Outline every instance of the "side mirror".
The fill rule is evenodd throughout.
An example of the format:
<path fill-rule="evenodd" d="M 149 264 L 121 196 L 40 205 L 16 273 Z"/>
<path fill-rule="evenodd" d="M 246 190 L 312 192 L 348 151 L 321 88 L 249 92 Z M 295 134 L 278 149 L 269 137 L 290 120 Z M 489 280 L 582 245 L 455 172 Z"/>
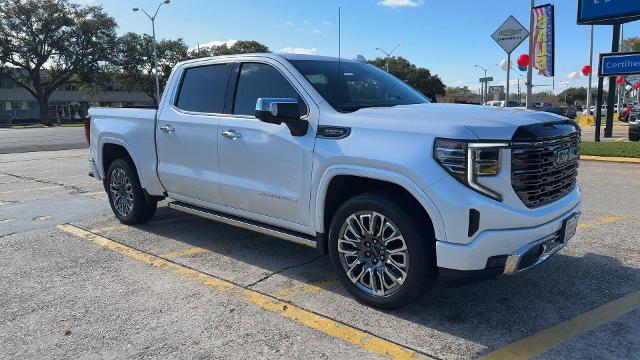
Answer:
<path fill-rule="evenodd" d="M 307 134 L 308 128 L 308 122 L 301 119 L 300 105 L 296 99 L 288 98 L 257 98 L 255 117 L 264 122 L 279 125 L 283 123 L 289 128 L 292 136 L 303 136 Z"/>

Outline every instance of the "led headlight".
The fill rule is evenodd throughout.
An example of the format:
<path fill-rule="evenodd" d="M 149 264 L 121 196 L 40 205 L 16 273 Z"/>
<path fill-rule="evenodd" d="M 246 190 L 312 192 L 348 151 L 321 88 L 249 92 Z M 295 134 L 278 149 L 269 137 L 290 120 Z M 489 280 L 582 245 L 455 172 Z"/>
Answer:
<path fill-rule="evenodd" d="M 434 144 L 434 158 L 446 171 L 468 187 L 480 193 L 499 201 L 502 201 L 502 195 L 478 183 L 476 178 L 484 176 L 494 176 L 498 174 L 500 170 L 500 163 L 501 149 L 508 147 L 508 143 L 483 143 L 467 141 L 437 138 Z"/>

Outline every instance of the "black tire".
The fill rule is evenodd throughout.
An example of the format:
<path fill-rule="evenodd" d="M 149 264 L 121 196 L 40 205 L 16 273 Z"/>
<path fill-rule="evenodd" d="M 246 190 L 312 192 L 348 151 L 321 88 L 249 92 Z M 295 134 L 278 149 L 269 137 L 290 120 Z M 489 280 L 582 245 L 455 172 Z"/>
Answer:
<path fill-rule="evenodd" d="M 146 195 L 141 186 L 135 167 L 129 159 L 124 158 L 120 158 L 113 161 L 110 165 L 107 173 L 106 184 L 106 188 L 111 208 L 114 214 L 122 223 L 130 225 L 146 222 L 155 214 L 157 207 L 157 202 Z M 128 197 L 132 200 L 132 206 L 125 211 L 118 207 L 114 202 L 114 193 L 111 189 L 112 182 L 118 182 L 114 179 L 123 173 L 123 172 L 130 186 L 122 186 L 121 188 L 125 188 L 130 190 L 132 196 Z"/>
<path fill-rule="evenodd" d="M 406 305 L 415 299 L 425 291 L 432 287 L 437 277 L 437 272 L 435 256 L 435 240 L 427 226 L 428 220 L 419 218 L 411 206 L 387 194 L 381 193 L 368 193 L 353 197 L 340 206 L 333 217 L 329 231 L 329 254 L 334 268 L 342 285 L 359 301 L 373 307 L 391 309 Z M 338 239 L 344 229 L 348 228 L 346 222 L 353 214 L 357 214 L 368 216 L 367 211 L 382 214 L 400 233 L 404 241 L 409 260 L 404 281 L 395 292 L 389 291 L 389 295 L 372 294 L 365 289 L 360 281 L 352 282 L 347 274 L 348 262 L 340 252 Z M 374 258 L 380 255 L 380 247 L 375 250 L 375 256 L 372 243 L 364 242 L 365 236 L 358 243 L 362 249 L 368 250 L 369 255 L 348 255 L 352 257 L 358 256 L 359 261 L 370 261 L 373 256 L 378 268 L 383 266 L 387 268 L 392 255 L 386 252 L 389 248 L 382 247 L 383 257 Z M 385 288 L 379 280 L 375 283 L 377 288 Z M 344 239 L 348 234 L 343 234 L 341 241 L 344 247 Z M 386 255 L 386 260 L 379 261 Z M 366 282 L 363 276 L 361 281 Z M 382 225 L 385 220 L 380 220 Z M 381 240 L 378 244 L 385 243 Z M 371 247 L 364 248 L 367 244 Z M 361 272 L 355 270 L 351 272 Z"/>
<path fill-rule="evenodd" d="M 629 137 L 629 141 L 640 141 L 640 136 L 638 135 L 632 135 L 630 132 L 628 136 Z"/>

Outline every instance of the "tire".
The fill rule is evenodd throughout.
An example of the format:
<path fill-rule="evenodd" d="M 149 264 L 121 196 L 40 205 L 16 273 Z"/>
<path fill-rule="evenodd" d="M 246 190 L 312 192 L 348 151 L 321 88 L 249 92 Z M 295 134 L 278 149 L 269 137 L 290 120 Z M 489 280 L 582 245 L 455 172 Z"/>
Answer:
<path fill-rule="evenodd" d="M 120 158 L 113 161 L 110 165 L 107 173 L 106 188 L 111 208 L 114 214 L 122 223 L 130 225 L 146 222 L 154 215 L 157 208 L 157 202 L 149 198 L 145 193 L 141 186 L 135 167 L 129 159 Z"/>
<path fill-rule="evenodd" d="M 329 252 L 332 264 L 342 285 L 359 301 L 373 307 L 391 309 L 403 306 L 414 300 L 424 291 L 432 287 L 437 277 L 435 254 L 435 238 L 427 228 L 427 220 L 418 218 L 409 206 L 404 206 L 391 196 L 380 193 L 369 193 L 356 196 L 345 202 L 335 213 L 329 231 Z M 373 224 L 374 232 L 361 231 Z M 383 233 L 379 231 L 381 223 L 384 228 Z"/>
<path fill-rule="evenodd" d="M 636 135 L 632 135 L 630 132 L 628 136 L 629 137 L 629 141 L 638 141 L 640 140 L 640 136 Z"/>

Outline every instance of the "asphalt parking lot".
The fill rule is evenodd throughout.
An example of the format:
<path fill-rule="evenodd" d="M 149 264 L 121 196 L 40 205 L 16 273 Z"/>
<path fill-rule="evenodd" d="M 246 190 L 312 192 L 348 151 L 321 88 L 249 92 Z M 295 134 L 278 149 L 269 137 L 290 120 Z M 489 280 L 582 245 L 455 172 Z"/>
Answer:
<path fill-rule="evenodd" d="M 174 358 L 436 358 L 440 359 L 507 358 L 579 359 L 586 358 L 630 359 L 640 358 L 640 165 L 582 161 L 579 180 L 585 194 L 583 214 L 573 243 L 539 267 L 523 273 L 465 287 L 447 288 L 440 286 L 412 305 L 396 311 L 381 311 L 358 304 L 337 283 L 328 260 L 309 248 L 180 213 L 163 206 L 149 224 L 132 227 L 119 224 L 111 214 L 101 184 L 87 176 L 87 149 L 0 154 L 0 345 L 0 358 L 132 358 L 151 357 Z"/>

